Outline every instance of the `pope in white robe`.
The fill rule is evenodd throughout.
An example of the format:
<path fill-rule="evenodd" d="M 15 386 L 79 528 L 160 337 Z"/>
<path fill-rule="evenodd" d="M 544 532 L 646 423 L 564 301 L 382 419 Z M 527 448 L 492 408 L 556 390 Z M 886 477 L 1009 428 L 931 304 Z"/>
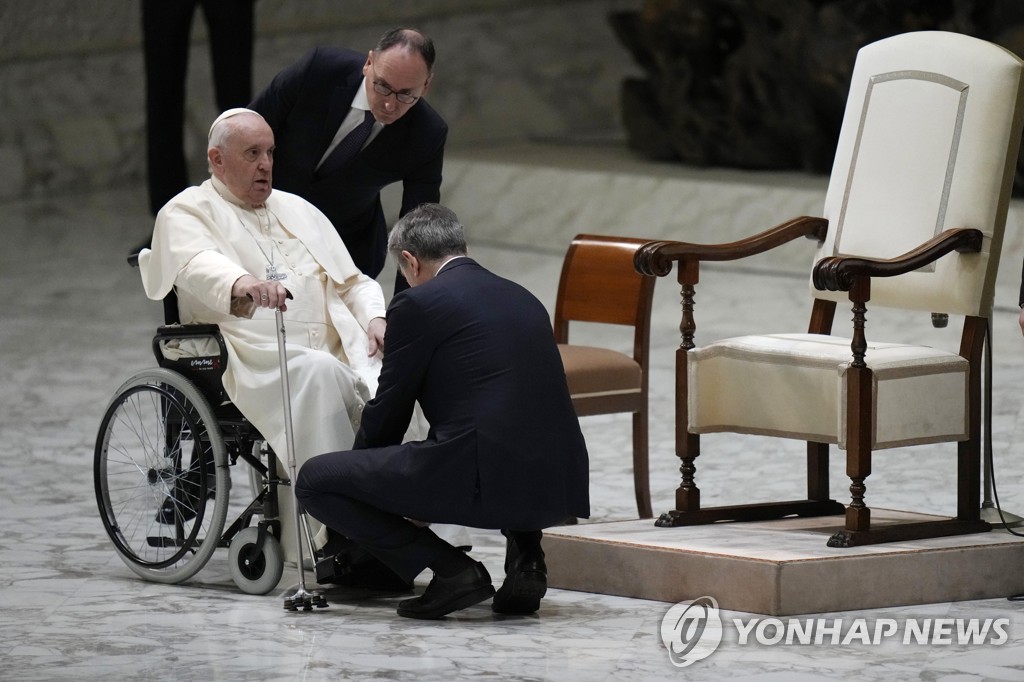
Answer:
<path fill-rule="evenodd" d="M 386 305 L 380 285 L 357 269 L 337 232 L 320 211 L 299 196 L 271 189 L 274 135 L 261 116 L 248 110 L 228 110 L 211 127 L 208 155 L 212 176 L 200 186 L 186 189 L 163 207 L 156 219 L 151 248 L 140 253 L 139 264 L 146 295 L 157 301 L 176 289 L 181 323 L 217 323 L 230 357 L 222 380 L 228 397 L 272 445 L 285 475 L 286 451 L 275 308 L 284 308 L 296 465 L 315 455 L 351 448 L 362 407 L 376 392 Z M 295 546 L 291 488 L 280 488 L 282 543 L 288 561 L 294 561 Z"/>

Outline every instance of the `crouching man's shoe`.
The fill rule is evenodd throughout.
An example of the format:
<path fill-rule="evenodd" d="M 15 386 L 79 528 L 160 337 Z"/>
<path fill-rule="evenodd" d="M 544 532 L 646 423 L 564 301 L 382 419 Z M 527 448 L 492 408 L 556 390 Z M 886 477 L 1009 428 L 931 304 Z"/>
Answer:
<path fill-rule="evenodd" d="M 490 576 L 485 567 L 478 561 L 473 565 L 449 578 L 444 578 L 436 573 L 421 596 L 399 602 L 397 610 L 399 616 L 421 619 L 438 619 L 454 611 L 466 608 L 490 598 L 495 592 Z"/>
<path fill-rule="evenodd" d="M 497 613 L 508 614 L 528 614 L 536 612 L 539 608 L 541 600 L 546 593 L 547 585 L 546 565 L 542 554 L 533 556 L 523 555 L 513 562 L 500 589 L 496 593 L 492 603 L 492 610 Z"/>
<path fill-rule="evenodd" d="M 505 568 L 506 577 L 501 587 L 497 592 L 492 603 L 492 610 L 497 613 L 508 614 L 529 614 L 537 611 L 547 589 L 547 571 L 541 541 L 542 533 L 538 531 L 506 531 L 501 531 L 507 537 Z"/>

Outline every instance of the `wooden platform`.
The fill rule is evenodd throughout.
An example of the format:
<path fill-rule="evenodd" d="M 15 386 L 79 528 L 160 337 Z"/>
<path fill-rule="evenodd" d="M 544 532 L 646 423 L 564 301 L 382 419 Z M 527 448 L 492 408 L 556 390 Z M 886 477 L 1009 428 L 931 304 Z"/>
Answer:
<path fill-rule="evenodd" d="M 970 535 L 842 549 L 826 547 L 827 538 L 841 527 L 842 517 L 824 517 L 656 529 L 652 520 L 596 523 L 545 530 L 544 546 L 548 559 L 550 587 L 676 603 L 706 595 L 714 597 L 724 609 L 779 616 L 1001 597 L 1024 592 L 1024 540 L 1001 530 Z M 890 510 L 873 509 L 876 524 L 924 520 L 929 517 Z"/>

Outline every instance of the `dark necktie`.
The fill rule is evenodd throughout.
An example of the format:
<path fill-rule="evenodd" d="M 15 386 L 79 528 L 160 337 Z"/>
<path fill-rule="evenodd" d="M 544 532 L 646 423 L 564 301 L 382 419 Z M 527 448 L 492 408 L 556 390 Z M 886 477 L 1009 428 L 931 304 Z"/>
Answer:
<path fill-rule="evenodd" d="M 340 168 L 349 162 L 359 152 L 369 136 L 375 121 L 371 111 L 367 110 L 364 116 L 364 120 L 342 139 L 316 172 L 320 174 L 330 173 Z"/>

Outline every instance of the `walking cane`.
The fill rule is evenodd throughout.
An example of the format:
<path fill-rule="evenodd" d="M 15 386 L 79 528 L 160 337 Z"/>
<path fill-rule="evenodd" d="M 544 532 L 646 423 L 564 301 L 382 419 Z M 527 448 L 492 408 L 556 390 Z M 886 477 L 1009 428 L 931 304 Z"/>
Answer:
<path fill-rule="evenodd" d="M 314 606 L 324 608 L 328 606 L 325 596 L 320 590 L 306 591 L 302 547 L 303 528 L 302 524 L 304 512 L 301 511 L 300 503 L 295 493 L 295 484 L 297 480 L 296 462 L 294 448 L 293 428 L 285 342 L 285 326 L 282 312 L 279 307 L 275 312 L 279 358 L 281 370 L 285 433 L 287 456 L 294 506 L 298 574 L 299 580 L 297 591 L 293 594 L 284 598 L 284 609 L 296 612 L 300 606 L 307 612 Z"/>

